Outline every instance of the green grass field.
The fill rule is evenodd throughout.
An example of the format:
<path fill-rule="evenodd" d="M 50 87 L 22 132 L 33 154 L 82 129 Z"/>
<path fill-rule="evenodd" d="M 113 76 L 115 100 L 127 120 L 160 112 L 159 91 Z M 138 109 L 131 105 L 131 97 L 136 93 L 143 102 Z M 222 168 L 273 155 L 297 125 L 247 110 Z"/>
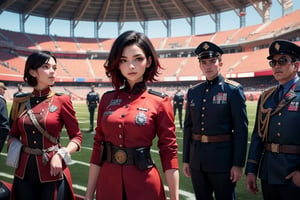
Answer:
<path fill-rule="evenodd" d="M 89 114 L 86 106 L 84 102 L 74 102 L 74 106 L 76 113 L 84 139 L 81 151 L 76 153 L 72 154 L 72 158 L 75 164 L 70 165 L 73 181 L 73 185 L 74 189 L 77 194 L 84 195 L 86 188 L 89 166 L 89 161 L 91 153 L 94 135 L 86 131 L 89 129 Z M 187 199 L 195 199 L 193 196 L 193 191 L 190 178 L 185 177 L 182 172 L 181 168 L 180 168 L 180 199 L 184 200 Z M 6 145 L 0 155 L 0 180 L 4 180 L 8 182 L 12 182 L 13 176 L 13 169 L 5 165 L 6 153 Z M 245 176 L 238 182 L 236 193 L 237 191 L 237 199 L 244 200 L 257 200 L 262 199 L 261 194 L 256 195 L 252 195 L 247 192 L 245 182 Z M 249 123 L 249 134 L 248 138 L 250 139 L 254 122 L 255 116 L 256 106 L 256 102 L 247 102 L 247 108 Z M 176 132 L 177 136 L 177 140 L 179 147 L 179 161 L 180 167 L 182 166 L 182 148 L 183 134 L 179 126 L 177 116 L 175 121 L 177 129 Z M 159 169 L 161 170 L 160 162 L 158 154 L 156 145 L 156 141 L 153 140 L 152 155 Z M 68 143 L 68 139 L 66 135 L 65 130 L 63 130 L 61 142 L 64 144 Z M 10 109 L 11 104 L 8 102 L 8 109 Z"/>

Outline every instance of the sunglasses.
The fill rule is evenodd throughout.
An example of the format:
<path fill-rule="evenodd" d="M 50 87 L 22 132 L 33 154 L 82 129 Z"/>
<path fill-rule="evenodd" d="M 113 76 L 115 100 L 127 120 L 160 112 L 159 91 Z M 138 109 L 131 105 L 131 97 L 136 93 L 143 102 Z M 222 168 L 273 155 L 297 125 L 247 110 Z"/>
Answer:
<path fill-rule="evenodd" d="M 288 64 L 289 61 L 287 57 L 283 56 L 284 57 L 281 57 L 277 60 L 273 60 L 269 61 L 270 68 L 271 66 L 272 68 L 276 66 L 278 63 L 279 66 L 283 66 L 287 64 Z"/>

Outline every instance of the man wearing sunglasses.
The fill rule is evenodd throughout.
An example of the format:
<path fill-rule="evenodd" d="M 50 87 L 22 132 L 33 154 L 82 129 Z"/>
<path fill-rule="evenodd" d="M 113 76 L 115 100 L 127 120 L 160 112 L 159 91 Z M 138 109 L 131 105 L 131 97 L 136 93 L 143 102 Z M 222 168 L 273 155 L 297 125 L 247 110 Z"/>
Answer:
<path fill-rule="evenodd" d="M 258 100 L 256 120 L 252 135 L 246 168 L 246 172 L 247 176 L 246 180 L 247 188 L 250 193 L 255 194 L 259 191 L 256 180 L 258 175 L 261 181 L 261 187 L 264 200 L 298 200 L 300 196 L 300 131 L 299 127 L 300 119 L 300 81 L 298 76 L 298 72 L 300 65 L 300 47 L 294 43 L 284 40 L 276 40 L 269 46 L 269 55 L 267 58 L 272 69 L 273 75 L 279 84 L 263 92 Z"/>

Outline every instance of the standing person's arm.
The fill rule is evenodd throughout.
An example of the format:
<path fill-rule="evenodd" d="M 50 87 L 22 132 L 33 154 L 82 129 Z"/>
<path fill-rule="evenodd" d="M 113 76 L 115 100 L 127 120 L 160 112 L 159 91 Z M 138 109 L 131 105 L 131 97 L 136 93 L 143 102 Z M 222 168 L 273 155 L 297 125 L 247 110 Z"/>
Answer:
<path fill-rule="evenodd" d="M 94 195 L 97 183 L 98 175 L 100 172 L 101 167 L 97 165 L 91 163 L 90 166 L 89 170 L 89 174 L 87 188 L 85 198 L 85 200 L 93 200 Z"/>
<path fill-rule="evenodd" d="M 101 128 L 101 120 L 100 120 L 103 115 L 104 109 L 107 105 L 103 103 L 105 96 L 104 94 L 103 97 L 100 101 L 99 107 L 98 108 L 98 112 L 96 132 L 94 138 L 93 148 L 90 160 L 89 174 L 88 179 L 87 188 L 85 196 L 85 200 L 93 200 L 94 195 L 96 190 L 97 184 L 98 179 L 101 168 L 101 164 L 103 160 L 102 161 L 105 152 L 104 150 L 105 148 L 103 144 L 104 139 L 103 132 Z M 106 102 L 108 102 L 107 99 Z"/>
<path fill-rule="evenodd" d="M 170 200 L 179 200 L 179 189 L 178 191 L 179 185 L 179 173 L 177 169 L 170 169 L 165 171 L 166 180 L 169 188 L 170 198 Z"/>
<path fill-rule="evenodd" d="M 69 135 L 70 140 L 66 147 L 63 147 L 59 149 L 57 153 L 53 156 L 50 162 L 50 171 L 51 175 L 57 175 L 58 173 L 62 174 L 63 170 L 62 163 L 63 159 L 67 165 L 71 163 L 71 154 L 75 152 L 80 150 L 83 138 L 79 127 L 78 120 L 77 120 L 70 96 L 66 95 L 61 95 L 63 96 L 57 97 L 62 104 L 61 112 L 60 116 L 63 124 L 64 124 L 67 131 L 68 137 Z"/>
<path fill-rule="evenodd" d="M 9 125 L 8 114 L 5 100 L 3 99 L 1 99 L 3 97 L 0 97 L 0 153 L 1 152 L 5 142 L 7 136 L 10 129 L 9 130 Z"/>
<path fill-rule="evenodd" d="M 86 97 L 86 104 L 89 105 L 89 92 Z"/>
<path fill-rule="evenodd" d="M 260 163 L 260 161 L 263 149 L 263 147 L 262 149 L 263 143 L 258 133 L 258 112 L 261 100 L 261 96 L 258 101 L 257 106 L 255 122 L 252 135 L 251 138 L 251 143 L 249 149 L 248 155 L 248 159 L 246 165 L 245 174 L 247 175 L 246 180 L 246 184 L 248 192 L 252 194 L 256 194 L 259 190 L 257 184 L 257 176 Z"/>
<path fill-rule="evenodd" d="M 160 150 L 160 155 L 163 168 L 170 193 L 170 200 L 179 200 L 179 182 L 178 163 L 178 159 L 177 155 L 178 149 L 178 145 L 176 141 L 175 127 L 174 120 L 174 116 L 172 110 L 172 106 L 169 97 L 164 97 L 159 108 L 158 112 L 157 127 L 159 140 L 158 141 L 158 146 Z"/>
<path fill-rule="evenodd" d="M 185 115 L 183 133 L 183 151 L 182 155 L 183 165 L 183 172 L 186 177 L 191 177 L 189 159 L 190 161 L 190 156 L 189 158 L 190 152 L 190 142 L 192 133 L 191 128 L 192 130 L 192 121 L 190 113 L 190 105 L 188 100 L 188 96 L 190 93 L 190 91 L 188 91 L 187 96 L 186 110 Z"/>
<path fill-rule="evenodd" d="M 233 140 L 234 149 L 233 154 L 233 165 L 231 169 L 231 178 L 232 182 L 236 182 L 241 179 L 242 173 L 243 175 L 243 170 L 242 170 L 245 164 L 247 148 L 248 134 L 248 121 L 246 107 L 246 99 L 243 90 L 242 86 L 238 86 L 233 89 L 231 101 L 230 106 L 231 104 L 231 109 L 233 124 L 234 135 Z"/>

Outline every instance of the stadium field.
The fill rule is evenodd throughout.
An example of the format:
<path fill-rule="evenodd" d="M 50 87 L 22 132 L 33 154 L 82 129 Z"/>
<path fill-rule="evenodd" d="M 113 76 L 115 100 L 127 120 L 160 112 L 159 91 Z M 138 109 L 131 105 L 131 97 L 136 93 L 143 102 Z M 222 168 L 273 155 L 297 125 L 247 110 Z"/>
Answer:
<path fill-rule="evenodd" d="M 86 188 L 89 166 L 89 161 L 91 153 L 94 135 L 86 131 L 89 129 L 89 114 L 85 102 L 74 102 L 73 104 L 76 111 L 76 115 L 80 124 L 80 128 L 81 128 L 84 139 L 81 151 L 73 154 L 72 155 L 73 164 L 69 166 L 72 174 L 73 182 L 73 187 L 76 194 L 84 195 Z M 185 177 L 180 168 L 180 200 L 191 200 L 195 199 L 194 196 L 190 178 Z M 237 195 L 237 199 L 242 200 L 257 200 L 262 199 L 261 192 L 256 195 L 252 195 L 247 192 L 245 182 L 245 175 L 238 183 L 236 191 Z M 13 169 L 5 165 L 6 153 L 6 145 L 0 155 L 0 179 L 11 183 L 13 178 Z M 249 123 L 249 134 L 248 138 L 250 139 L 254 122 L 256 109 L 256 102 L 251 102 L 247 101 L 247 108 Z M 183 136 L 182 131 L 179 127 L 177 115 L 175 120 L 176 126 L 177 141 L 179 146 L 179 150 L 178 154 L 180 167 L 182 166 L 182 146 Z M 158 150 L 156 146 L 156 142 L 154 140 L 152 150 L 152 155 L 159 169 L 161 170 L 160 162 L 158 154 Z M 64 129 L 63 131 L 61 141 L 64 146 L 68 141 L 67 136 Z M 8 101 L 8 109 L 10 110 L 11 103 Z M 165 188 L 167 192 L 167 187 L 165 187 Z"/>

